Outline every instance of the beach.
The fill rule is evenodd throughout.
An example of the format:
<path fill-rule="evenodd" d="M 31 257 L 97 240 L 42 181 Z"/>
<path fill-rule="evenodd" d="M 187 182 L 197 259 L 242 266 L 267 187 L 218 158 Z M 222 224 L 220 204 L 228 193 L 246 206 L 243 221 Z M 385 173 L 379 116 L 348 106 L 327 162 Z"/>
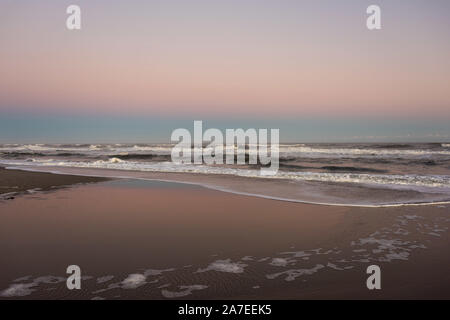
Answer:
<path fill-rule="evenodd" d="M 0 65 L 0 300 L 157 300 L 145 306 L 145 314 L 184 318 L 247 317 L 281 318 L 281 312 L 300 315 L 306 311 L 297 300 L 450 299 L 450 77 L 450 1 L 380 1 L 377 5 L 355 0 L 248 1 L 82 1 L 78 3 L 45 0 L 39 1 L 0 1 L 2 27 Z"/>
<path fill-rule="evenodd" d="M 79 175 L 62 175 L 15 170 L 0 170 L 1 187 L 9 192 L 20 185 L 21 176 L 26 182 L 20 191 L 41 188 L 30 193 L 24 192 L 12 199 L 1 201 L 0 252 L 2 259 L 2 272 L 0 278 L 0 295 L 2 299 L 348 299 L 450 299 L 449 255 L 450 239 L 448 231 L 450 220 L 448 203 L 422 206 L 362 207 L 307 204 L 258 197 L 215 190 L 196 184 L 192 176 L 179 174 L 178 179 L 184 183 L 150 180 L 137 173 L 137 177 L 115 178 L 100 178 Z M 67 290 L 65 282 L 67 265 L 80 265 L 83 277 L 81 290 Z M 380 265 L 382 290 L 368 290 L 366 286 L 366 268 L 373 264 Z M 173 176 L 162 173 L 152 178 L 162 180 L 175 180 Z"/>

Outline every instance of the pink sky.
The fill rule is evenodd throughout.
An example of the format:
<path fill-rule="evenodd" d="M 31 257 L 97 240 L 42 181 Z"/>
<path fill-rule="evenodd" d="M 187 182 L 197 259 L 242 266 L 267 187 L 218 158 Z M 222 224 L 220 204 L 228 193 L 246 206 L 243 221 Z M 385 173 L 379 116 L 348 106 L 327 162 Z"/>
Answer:
<path fill-rule="evenodd" d="M 129 113 L 238 115 L 243 113 L 284 116 L 295 115 L 342 115 L 367 116 L 450 117 L 450 54 L 448 17 L 442 11 L 450 6 L 444 2 L 427 5 L 412 1 L 407 14 L 401 5 L 383 1 L 383 30 L 369 32 L 365 27 L 365 5 L 351 0 L 341 6 L 326 0 L 320 6 L 308 0 L 301 5 L 293 1 L 277 2 L 232 1 L 228 3 L 193 1 L 190 6 L 178 1 L 137 3 L 125 5 L 114 1 L 108 7 L 101 1 L 79 2 L 82 9 L 82 31 L 67 31 L 65 27 L 67 1 L 52 1 L 30 4 L 7 1 L 0 5 L 2 14 L 0 33 L 2 41 L 0 53 L 0 111 L 73 112 Z"/>

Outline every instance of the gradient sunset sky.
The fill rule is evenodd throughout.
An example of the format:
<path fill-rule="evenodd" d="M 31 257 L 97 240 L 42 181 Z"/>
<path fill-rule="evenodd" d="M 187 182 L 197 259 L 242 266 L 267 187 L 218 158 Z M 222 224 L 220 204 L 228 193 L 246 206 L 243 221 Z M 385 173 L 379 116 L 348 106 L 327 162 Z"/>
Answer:
<path fill-rule="evenodd" d="M 167 142 L 173 129 L 180 127 L 192 128 L 192 120 L 204 120 L 207 127 L 231 128 L 244 127 L 280 128 L 281 139 L 285 141 L 349 142 L 356 141 L 450 141 L 450 1 L 446 0 L 342 0 L 274 1 L 255 0 L 163 1 L 63 0 L 45 1 L 1 0 L 0 5 L 0 143 L 41 142 Z M 75 3 L 81 7 L 82 28 L 79 32 L 66 30 L 66 7 Z M 382 30 L 370 31 L 366 28 L 366 8 L 372 4 L 380 5 L 382 12 Z"/>

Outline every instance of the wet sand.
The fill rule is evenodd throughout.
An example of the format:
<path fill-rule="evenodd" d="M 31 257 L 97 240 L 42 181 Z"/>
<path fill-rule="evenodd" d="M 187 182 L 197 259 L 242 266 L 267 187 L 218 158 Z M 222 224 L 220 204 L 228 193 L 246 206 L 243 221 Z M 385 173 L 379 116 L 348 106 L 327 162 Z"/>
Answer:
<path fill-rule="evenodd" d="M 232 194 L 184 184 L 125 179 L 22 195 L 12 200 L 0 202 L 0 254 L 1 260 L 0 299 L 281 299 L 344 299 L 401 298 L 450 299 L 450 239 L 448 229 L 450 225 L 449 207 L 444 205 L 411 207 L 370 208 L 324 206 L 295 203 Z M 69 291 L 65 285 L 65 270 L 70 263 L 80 265 L 83 277 L 82 290 Z M 372 292 L 366 288 L 366 267 L 372 264 L 380 265 L 382 273 L 382 290 Z"/>
<path fill-rule="evenodd" d="M 29 172 L 17 170 L 8 170 L 0 166 L 0 196 L 3 195 L 8 194 L 9 197 L 13 197 L 17 193 L 21 193 L 36 189 L 43 190 L 49 190 L 60 187 L 72 185 L 80 183 L 90 183 L 108 180 L 108 178 L 67 175 L 59 175 L 37 172 Z"/>
<path fill-rule="evenodd" d="M 124 170 L 112 169 L 86 168 L 42 166 L 16 166 L 25 170 L 34 170 L 67 174 L 116 178 L 154 179 L 159 180 L 185 183 L 202 186 L 210 189 L 245 195 L 303 203 L 320 204 L 328 204 L 350 206 L 388 206 L 406 203 L 413 204 L 419 204 L 431 202 L 446 202 L 450 204 L 449 194 L 437 192 L 428 193 L 424 191 L 420 192 L 412 190 L 386 188 L 372 185 L 358 185 L 347 183 L 323 183 L 315 181 L 299 181 L 265 178 L 254 178 L 231 175 L 161 172 Z"/>

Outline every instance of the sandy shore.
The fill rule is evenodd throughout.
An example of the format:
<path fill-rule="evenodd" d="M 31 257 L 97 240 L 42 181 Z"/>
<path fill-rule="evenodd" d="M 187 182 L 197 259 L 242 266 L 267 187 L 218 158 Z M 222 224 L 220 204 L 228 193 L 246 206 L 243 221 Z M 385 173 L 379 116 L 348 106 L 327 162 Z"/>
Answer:
<path fill-rule="evenodd" d="M 106 178 L 69 175 L 58 175 L 46 173 L 34 172 L 29 172 L 17 170 L 7 170 L 0 166 L 0 196 L 7 194 L 12 197 L 17 193 L 27 192 L 29 190 L 34 190 L 38 189 L 42 191 L 49 190 L 60 187 L 72 185 L 80 183 L 90 183 L 108 180 Z"/>
<path fill-rule="evenodd" d="M 445 202 L 450 204 L 450 200 L 447 194 L 437 192 L 429 193 L 410 190 L 386 188 L 366 185 L 362 186 L 346 183 L 330 183 L 325 184 L 314 181 L 299 181 L 265 178 L 253 178 L 231 175 L 184 173 L 141 171 L 110 169 L 65 167 L 35 166 L 29 165 L 16 167 L 25 170 L 33 170 L 96 177 L 150 179 L 187 183 L 202 186 L 211 189 L 245 195 L 303 203 L 320 204 L 328 204 L 350 206 L 387 206 L 405 203 L 418 204 L 432 202 Z"/>
<path fill-rule="evenodd" d="M 0 279 L 0 294 L 2 299 L 202 299 L 351 299 L 401 298 L 450 299 L 450 239 L 448 229 L 450 225 L 449 207 L 444 205 L 379 208 L 337 207 L 286 202 L 221 192 L 197 186 L 170 183 L 120 179 L 16 197 L 13 201 L 1 201 L 0 254 L 3 258 Z M 86 177 L 62 176 L 11 171 L 7 173 L 34 177 L 34 188 L 43 188 L 53 178 L 60 179 L 62 185 L 84 182 Z M 82 291 L 68 291 L 65 286 L 65 268 L 72 263 L 80 265 L 84 277 Z M 369 291 L 366 286 L 366 267 L 372 264 L 380 265 L 382 272 L 382 291 Z"/>

